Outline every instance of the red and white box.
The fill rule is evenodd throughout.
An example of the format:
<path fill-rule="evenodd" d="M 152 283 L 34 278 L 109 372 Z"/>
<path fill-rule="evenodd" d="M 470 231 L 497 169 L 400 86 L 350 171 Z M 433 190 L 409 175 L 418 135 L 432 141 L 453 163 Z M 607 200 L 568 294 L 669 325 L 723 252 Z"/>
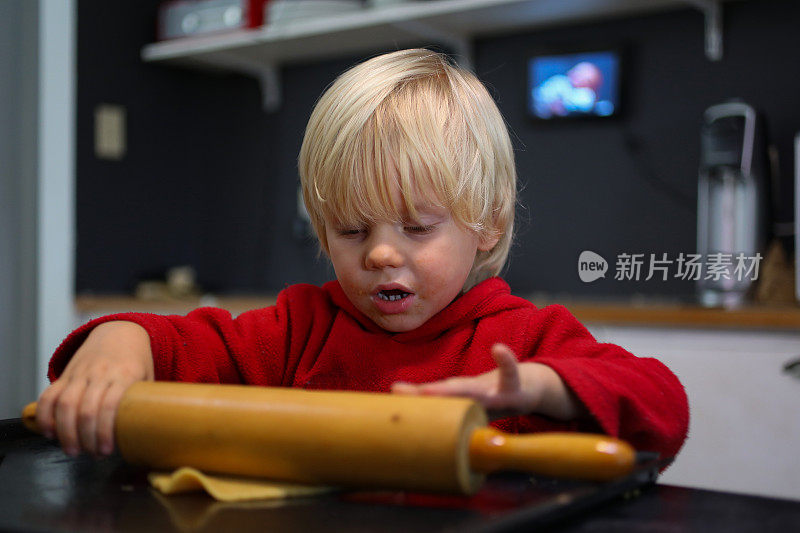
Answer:
<path fill-rule="evenodd" d="M 260 27 L 264 24 L 264 14 L 265 6 L 270 0 L 169 0 L 159 5 L 157 36 L 158 40 L 165 40 L 244 29 Z"/>

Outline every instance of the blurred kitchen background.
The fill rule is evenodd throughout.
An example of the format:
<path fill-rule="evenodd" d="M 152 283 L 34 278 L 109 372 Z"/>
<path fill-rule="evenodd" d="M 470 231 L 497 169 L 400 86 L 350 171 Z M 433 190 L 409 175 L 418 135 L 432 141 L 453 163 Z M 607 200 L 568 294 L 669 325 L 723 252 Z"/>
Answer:
<path fill-rule="evenodd" d="M 800 446 L 800 399 L 800 311 L 796 300 L 795 222 L 796 136 L 800 130 L 800 2 L 789 0 L 481 0 L 377 1 L 233 0 L 104 2 L 99 0 L 0 0 L 0 418 L 12 418 L 44 388 L 48 357 L 70 329 L 95 315 L 128 310 L 183 313 L 199 305 L 220 305 L 236 312 L 270 303 L 281 288 L 296 282 L 324 283 L 334 275 L 318 252 L 297 200 L 296 158 L 314 101 L 340 72 L 365 58 L 402 47 L 425 46 L 449 53 L 486 83 L 510 125 L 521 184 L 516 241 L 505 275 L 514 292 L 539 304 L 565 303 L 600 339 L 621 344 L 639 356 L 657 356 L 678 374 L 688 390 L 693 416 L 690 439 L 663 482 L 800 499 L 800 467 L 793 457 Z M 756 214 L 739 206 L 714 231 L 724 232 L 730 223 L 762 230 L 751 251 L 762 255 L 758 277 L 728 306 L 703 306 L 695 280 L 679 277 L 677 257 L 698 252 L 698 226 L 709 197 L 698 201 L 698 186 L 716 164 L 745 174 L 759 186 L 744 199 L 759 205 Z M 609 50 L 617 57 L 619 92 L 612 117 L 540 119 L 530 109 L 532 59 Z M 745 103 L 757 116 L 755 129 L 732 119 L 713 131 L 706 110 L 732 101 Z M 606 262 L 605 277 L 588 281 L 579 276 L 579 256 L 589 250 Z M 752 168 L 715 159 L 721 145 L 752 152 Z M 641 273 L 620 275 L 619 260 L 642 253 Z M 659 258 L 669 275 L 647 270 Z"/>

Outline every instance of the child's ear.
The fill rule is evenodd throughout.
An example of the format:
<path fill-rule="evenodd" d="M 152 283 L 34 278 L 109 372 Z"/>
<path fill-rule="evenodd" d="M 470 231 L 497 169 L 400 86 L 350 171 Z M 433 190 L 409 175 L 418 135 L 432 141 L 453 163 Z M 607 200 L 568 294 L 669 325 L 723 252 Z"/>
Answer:
<path fill-rule="evenodd" d="M 491 251 L 498 242 L 499 242 L 501 235 L 498 235 L 493 232 L 485 232 L 479 236 L 478 250 L 481 251 L 487 252 Z"/>

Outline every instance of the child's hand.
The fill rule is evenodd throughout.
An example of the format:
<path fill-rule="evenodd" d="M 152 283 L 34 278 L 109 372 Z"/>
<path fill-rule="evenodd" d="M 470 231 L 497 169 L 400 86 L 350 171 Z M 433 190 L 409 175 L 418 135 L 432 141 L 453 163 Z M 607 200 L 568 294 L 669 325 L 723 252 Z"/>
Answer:
<path fill-rule="evenodd" d="M 85 451 L 94 455 L 109 455 L 114 449 L 113 425 L 117 407 L 125 390 L 134 382 L 153 379 L 154 373 L 149 335 L 144 328 L 132 322 L 112 321 L 100 325 L 94 329 L 75 353 L 58 380 L 45 390 L 38 400 L 36 421 L 46 436 L 52 438 L 57 436 L 65 452 L 72 455 Z"/>
<path fill-rule="evenodd" d="M 402 394 L 462 396 L 474 399 L 484 406 L 493 420 L 514 415 L 537 413 L 563 420 L 574 419 L 584 411 L 580 403 L 569 390 L 556 372 L 546 365 L 531 362 L 519 363 L 511 350 L 503 344 L 495 344 L 492 348 L 492 355 L 498 365 L 497 369 L 477 376 L 467 377 L 455 377 L 436 382 L 418 385 L 398 382 L 392 385 L 392 392 Z"/>

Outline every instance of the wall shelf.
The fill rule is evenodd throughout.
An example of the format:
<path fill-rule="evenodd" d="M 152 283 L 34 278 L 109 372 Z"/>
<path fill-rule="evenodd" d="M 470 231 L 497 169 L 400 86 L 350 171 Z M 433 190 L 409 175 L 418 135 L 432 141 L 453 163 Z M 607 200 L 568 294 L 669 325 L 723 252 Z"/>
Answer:
<path fill-rule="evenodd" d="M 706 51 L 710 59 L 720 59 L 722 49 L 720 0 L 431 0 L 423 2 L 409 2 L 321 17 L 289 21 L 249 30 L 179 39 L 146 45 L 140 53 L 144 61 L 195 68 L 242 73 L 255 77 L 262 83 L 265 109 L 276 109 L 280 104 L 280 82 L 278 73 L 280 65 L 346 56 L 352 54 L 436 43 L 446 45 L 455 51 L 457 60 L 465 67 L 471 68 L 471 40 L 478 36 L 582 22 L 696 6 L 706 14 Z"/>

